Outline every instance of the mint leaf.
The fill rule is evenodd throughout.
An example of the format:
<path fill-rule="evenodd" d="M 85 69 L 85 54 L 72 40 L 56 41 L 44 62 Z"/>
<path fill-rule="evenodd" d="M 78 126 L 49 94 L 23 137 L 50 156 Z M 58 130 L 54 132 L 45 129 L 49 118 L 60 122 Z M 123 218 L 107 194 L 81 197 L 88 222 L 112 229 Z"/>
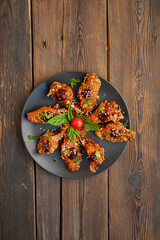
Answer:
<path fill-rule="evenodd" d="M 77 114 L 76 116 L 75 114 L 75 117 L 79 117 L 85 122 L 91 122 L 88 118 L 81 114 Z"/>
<path fill-rule="evenodd" d="M 53 161 L 58 162 L 58 159 L 57 158 L 53 158 Z"/>
<path fill-rule="evenodd" d="M 28 137 L 30 140 L 33 139 L 40 139 L 40 136 L 34 136 L 28 135 Z"/>
<path fill-rule="evenodd" d="M 95 131 L 99 130 L 99 127 L 97 123 L 89 122 L 84 122 L 83 128 L 90 130 Z"/>
<path fill-rule="evenodd" d="M 81 82 L 81 80 L 73 78 L 72 77 L 70 86 L 73 88 L 74 85 L 77 85 L 75 84 Z"/>
<path fill-rule="evenodd" d="M 74 117 L 72 113 L 71 104 L 70 102 L 68 109 L 68 115 L 67 116 L 69 121 L 71 121 Z"/>
<path fill-rule="evenodd" d="M 67 117 L 67 113 L 63 113 L 61 114 L 60 114 L 50 119 L 47 123 L 53 125 L 57 126 L 63 124 L 70 122 L 69 121 Z"/>
<path fill-rule="evenodd" d="M 79 136 L 79 132 L 76 128 L 75 130 L 71 125 L 67 130 L 68 137 L 71 142 L 73 142 L 76 136 Z"/>
<path fill-rule="evenodd" d="M 95 123 L 91 122 L 88 118 L 81 114 L 77 114 L 79 115 L 75 115 L 75 117 L 79 117 L 83 119 L 84 123 L 83 127 L 84 129 L 93 130 L 94 131 L 99 130 L 99 127 L 97 123 Z"/>

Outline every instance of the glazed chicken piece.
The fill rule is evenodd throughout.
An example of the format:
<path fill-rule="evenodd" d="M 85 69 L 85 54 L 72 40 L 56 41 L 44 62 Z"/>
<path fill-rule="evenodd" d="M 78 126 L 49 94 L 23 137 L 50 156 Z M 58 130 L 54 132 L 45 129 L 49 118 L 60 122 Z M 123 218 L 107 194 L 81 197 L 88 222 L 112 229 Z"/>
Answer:
<path fill-rule="evenodd" d="M 122 114 L 120 106 L 114 101 L 108 102 L 106 99 L 105 101 L 101 103 L 97 109 L 90 115 L 87 117 L 93 122 L 98 123 L 102 122 L 103 123 L 110 121 L 116 122 L 124 118 L 123 114 Z"/>
<path fill-rule="evenodd" d="M 65 134 L 63 143 L 61 147 L 61 156 L 64 161 L 66 164 L 68 168 L 71 172 L 77 171 L 80 167 L 80 164 L 82 160 L 82 155 L 80 149 L 79 143 L 77 137 L 75 137 L 75 139 L 72 143 L 67 136 L 67 134 Z"/>
<path fill-rule="evenodd" d="M 87 74 L 77 93 L 77 97 L 79 101 L 80 106 L 84 113 L 88 113 L 92 111 L 93 107 L 96 105 L 97 101 L 98 93 L 101 85 L 101 81 L 100 80 L 94 73 L 89 73 L 91 74 Z"/>
<path fill-rule="evenodd" d="M 104 148 L 102 147 L 97 143 L 96 143 L 89 137 L 84 129 L 83 128 L 80 132 L 79 139 L 86 153 L 87 157 L 89 161 L 89 170 L 94 173 L 96 172 L 98 168 L 97 165 L 102 163 L 105 159 L 104 158 Z"/>
<path fill-rule="evenodd" d="M 72 102 L 71 106 L 72 110 L 72 114 L 75 115 L 80 114 L 84 114 L 84 113 L 80 108 L 80 107 L 76 102 Z"/>
<path fill-rule="evenodd" d="M 61 104 L 62 104 L 66 107 L 68 108 L 69 103 L 72 102 L 73 98 L 73 91 L 70 87 L 63 83 L 57 82 L 53 82 L 50 87 L 50 88 L 49 92 L 47 96 L 51 96 L 54 100 L 56 100 Z"/>
<path fill-rule="evenodd" d="M 132 130 L 125 128 L 122 123 L 118 122 L 116 123 L 107 123 L 103 125 L 101 123 L 99 126 L 99 131 L 96 131 L 95 133 L 99 138 L 107 140 L 113 142 L 125 142 L 129 140 L 135 139 L 135 132 Z"/>
<path fill-rule="evenodd" d="M 67 109 L 63 108 L 59 108 L 59 104 L 56 104 L 52 107 L 47 107 L 45 106 L 38 109 L 32 112 L 27 113 L 27 116 L 28 120 L 34 123 L 39 124 L 41 123 L 42 124 L 46 123 L 47 121 L 53 117 L 54 117 L 62 113 L 67 113 Z"/>
<path fill-rule="evenodd" d="M 63 124 L 61 128 L 57 131 L 55 132 L 51 131 L 48 133 L 41 136 L 39 141 L 37 145 L 38 150 L 40 154 L 44 155 L 45 154 L 50 154 L 52 153 L 58 148 L 60 140 L 62 139 L 65 133 L 69 126 L 68 122 L 67 124 Z"/>
<path fill-rule="evenodd" d="M 56 104 L 52 107 L 48 107 L 44 106 L 32 112 L 27 113 L 27 116 L 28 120 L 34 123 L 38 124 L 42 124 L 46 123 L 49 119 L 63 113 L 67 113 L 67 109 L 63 108 L 57 108 L 60 106 Z"/>

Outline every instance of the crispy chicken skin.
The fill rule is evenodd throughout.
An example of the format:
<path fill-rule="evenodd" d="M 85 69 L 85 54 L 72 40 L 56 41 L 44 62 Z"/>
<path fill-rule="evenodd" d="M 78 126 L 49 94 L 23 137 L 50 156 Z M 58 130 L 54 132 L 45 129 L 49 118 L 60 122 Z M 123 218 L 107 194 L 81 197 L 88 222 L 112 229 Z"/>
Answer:
<path fill-rule="evenodd" d="M 45 154 L 50 154 L 52 153 L 58 148 L 60 140 L 62 139 L 66 131 L 69 126 L 68 122 L 67 124 L 63 124 L 61 128 L 57 131 L 55 132 L 51 131 L 47 134 L 45 134 L 41 136 L 39 141 L 37 145 L 38 150 L 40 154 L 44 155 Z"/>
<path fill-rule="evenodd" d="M 101 85 L 101 81 L 100 80 L 96 75 L 95 73 L 89 73 L 91 74 L 87 74 L 77 93 L 77 97 L 79 101 L 80 106 L 84 113 L 88 113 L 92 111 L 93 107 L 95 106 L 97 102 L 97 98 L 99 90 Z"/>
<path fill-rule="evenodd" d="M 82 160 L 82 156 L 79 144 L 77 137 L 75 137 L 75 139 L 72 143 L 67 136 L 67 134 L 65 134 L 63 143 L 61 147 L 61 157 L 66 164 L 68 168 L 71 172 L 77 171 L 80 167 L 80 164 Z M 75 152 L 77 156 L 73 156 L 74 154 Z"/>
<path fill-rule="evenodd" d="M 44 106 L 32 112 L 27 113 L 27 116 L 28 120 L 34 123 L 39 124 L 43 124 L 49 120 L 49 117 L 47 119 L 44 115 L 45 112 L 48 117 L 52 112 L 53 114 L 50 118 L 53 117 L 54 117 L 60 114 L 68 112 L 67 111 L 67 109 L 63 108 L 58 108 L 58 106 L 56 105 L 53 107 L 48 107 Z"/>
<path fill-rule="evenodd" d="M 71 109 L 72 107 L 72 114 L 76 115 L 79 114 L 84 114 L 82 110 L 81 110 L 79 105 L 75 102 L 72 102 Z"/>
<path fill-rule="evenodd" d="M 87 117 L 93 122 L 98 123 L 102 122 L 103 123 L 110 121 L 116 122 L 124 118 L 123 114 L 122 114 L 120 106 L 114 101 L 108 102 L 106 99 L 105 101 L 101 103 L 97 109 L 90 115 Z"/>
<path fill-rule="evenodd" d="M 125 142 L 129 140 L 130 142 L 133 139 L 135 139 L 135 132 L 132 130 L 125 128 L 122 123 L 118 122 L 114 123 L 107 123 L 103 125 L 101 123 L 99 126 L 99 131 L 96 131 L 95 134 L 100 138 L 113 142 Z"/>
<path fill-rule="evenodd" d="M 62 104 L 66 107 L 68 107 L 69 103 L 71 103 L 73 99 L 73 92 L 71 88 L 72 87 L 70 87 L 63 83 L 57 82 L 53 82 L 50 87 L 50 88 L 49 92 L 47 96 L 51 96 L 54 100 L 56 100 L 61 104 Z"/>
<path fill-rule="evenodd" d="M 89 170 L 94 173 L 96 172 L 98 168 L 97 165 L 102 163 L 105 159 L 104 158 L 104 148 L 100 146 L 100 145 L 96 143 L 89 137 L 84 129 L 83 128 L 80 132 L 79 139 L 86 153 L 87 157 L 89 161 Z"/>

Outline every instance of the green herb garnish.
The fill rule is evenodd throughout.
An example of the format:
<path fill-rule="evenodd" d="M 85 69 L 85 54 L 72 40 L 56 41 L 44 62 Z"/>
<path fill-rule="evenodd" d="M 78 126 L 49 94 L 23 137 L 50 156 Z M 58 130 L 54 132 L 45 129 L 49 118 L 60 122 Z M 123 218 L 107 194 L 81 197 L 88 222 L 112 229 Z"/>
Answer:
<path fill-rule="evenodd" d="M 67 130 L 68 137 L 71 142 L 73 142 L 76 136 L 79 136 L 79 132 L 76 128 L 75 130 L 71 125 Z"/>
<path fill-rule="evenodd" d="M 44 134 L 48 134 L 50 132 L 49 128 Z"/>
<path fill-rule="evenodd" d="M 100 97 L 98 95 L 97 100 L 100 100 Z"/>
<path fill-rule="evenodd" d="M 84 138 L 84 135 L 81 135 L 82 138 Z"/>
<path fill-rule="evenodd" d="M 80 84 L 83 85 L 85 85 L 85 83 Z"/>
<path fill-rule="evenodd" d="M 81 82 L 81 80 L 73 78 L 72 77 L 70 86 L 73 88 L 74 85 L 77 85 L 75 84 Z"/>
<path fill-rule="evenodd" d="M 77 156 L 76 158 L 75 156 L 74 163 L 75 163 L 79 161 L 79 156 Z"/>
<path fill-rule="evenodd" d="M 28 135 L 28 137 L 30 140 L 33 139 L 40 139 L 40 136 L 34 136 Z"/>
<path fill-rule="evenodd" d="M 71 104 L 70 102 L 68 109 L 68 113 L 67 116 L 69 121 L 71 121 L 74 117 L 72 113 Z"/>
<path fill-rule="evenodd" d="M 107 94 L 104 93 L 103 95 L 105 96 Z"/>
<path fill-rule="evenodd" d="M 100 158 L 101 156 L 100 152 L 98 151 L 97 150 L 95 154 L 97 158 Z"/>
<path fill-rule="evenodd" d="M 102 113 L 105 113 L 105 107 L 101 107 L 99 108 Z"/>
<path fill-rule="evenodd" d="M 53 115 L 53 113 L 51 113 L 47 114 L 47 110 L 46 109 L 44 113 L 43 111 L 40 115 L 41 118 L 43 119 L 47 118 L 45 119 L 50 119 Z"/>
<path fill-rule="evenodd" d="M 93 105 L 92 101 L 91 103 L 92 98 L 88 98 L 87 100 L 83 105 L 84 108 L 86 108 L 91 105 Z"/>
<path fill-rule="evenodd" d="M 67 116 L 69 115 L 67 113 L 63 113 L 61 114 L 60 114 L 50 119 L 47 123 L 53 125 L 57 126 L 63 124 L 70 122 L 69 121 Z"/>
<path fill-rule="evenodd" d="M 127 128 L 129 125 L 128 119 L 125 123 L 122 123 L 125 128 Z"/>
<path fill-rule="evenodd" d="M 53 158 L 53 161 L 58 162 L 58 159 L 57 158 Z"/>
<path fill-rule="evenodd" d="M 75 117 L 79 117 L 83 119 L 84 123 L 83 128 L 86 129 L 95 131 L 99 130 L 99 127 L 97 123 L 95 123 L 91 122 L 88 118 L 81 114 L 77 114 L 79 115 L 75 115 Z"/>
<path fill-rule="evenodd" d="M 65 150 L 65 154 L 68 155 L 70 152 L 70 150 Z"/>
<path fill-rule="evenodd" d="M 52 139 L 51 138 L 51 136 L 48 136 L 48 140 Z"/>
<path fill-rule="evenodd" d="M 105 138 L 111 137 L 111 135 L 109 133 L 106 137 L 105 135 Z"/>

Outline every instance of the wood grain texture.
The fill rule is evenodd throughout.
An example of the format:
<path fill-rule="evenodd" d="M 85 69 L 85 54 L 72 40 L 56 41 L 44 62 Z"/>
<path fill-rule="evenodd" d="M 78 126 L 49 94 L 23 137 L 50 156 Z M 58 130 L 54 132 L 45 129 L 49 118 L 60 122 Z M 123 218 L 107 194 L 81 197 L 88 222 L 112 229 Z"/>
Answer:
<path fill-rule="evenodd" d="M 11 1 L 1 1 L 0 2 L 0 111 L 1 109 L 0 118 L 0 239 L 5 240 L 29 240 L 35 240 L 35 206 L 34 175 L 34 165 L 32 160 L 26 150 L 22 140 L 20 126 L 22 108 L 32 89 L 32 76 L 31 31 L 30 1 L 23 1 L 19 0 Z"/>
<path fill-rule="evenodd" d="M 106 1 L 103 0 L 97 1 L 90 0 L 86 1 L 76 0 L 78 1 L 68 0 L 64 0 L 64 14 L 63 37 L 63 55 L 62 68 L 64 71 L 69 70 L 84 70 L 92 72 L 95 72 L 103 77 L 107 78 L 107 45 L 106 22 Z M 62 179 L 62 225 L 61 234 L 63 240 L 67 240 L 71 239 L 78 240 L 89 240 L 108 239 L 108 176 L 107 171 L 91 179 L 79 180 L 72 180 Z"/>
<path fill-rule="evenodd" d="M 37 86 L 40 82 L 44 81 L 47 77 L 51 76 L 61 71 L 61 66 L 62 58 L 61 60 L 62 50 L 62 42 L 63 14 L 63 1 L 32 0 L 32 10 L 33 32 L 33 58 L 34 86 Z M 39 240 L 43 239 L 44 240 L 55 240 L 60 238 L 60 178 L 57 177 L 47 172 L 36 164 L 36 181 L 37 203 L 37 239 Z"/>
<path fill-rule="evenodd" d="M 159 121 L 158 114 L 160 85 L 159 87 L 160 75 L 160 69 L 158 65 L 160 54 L 159 44 L 160 44 L 159 36 L 160 32 L 160 1 L 155 1 L 143 0 L 137 1 L 121 1 L 109 0 L 108 12 L 109 16 L 109 34 L 110 56 L 110 82 L 121 92 L 125 99 L 129 108 L 132 124 L 132 129 L 136 131 L 136 141 L 129 143 L 123 157 L 109 171 L 109 235 L 111 240 L 132 239 L 160 239 L 160 228 L 158 227 L 160 222 L 160 194 L 159 190 L 160 186 L 160 173 L 159 148 Z"/>

